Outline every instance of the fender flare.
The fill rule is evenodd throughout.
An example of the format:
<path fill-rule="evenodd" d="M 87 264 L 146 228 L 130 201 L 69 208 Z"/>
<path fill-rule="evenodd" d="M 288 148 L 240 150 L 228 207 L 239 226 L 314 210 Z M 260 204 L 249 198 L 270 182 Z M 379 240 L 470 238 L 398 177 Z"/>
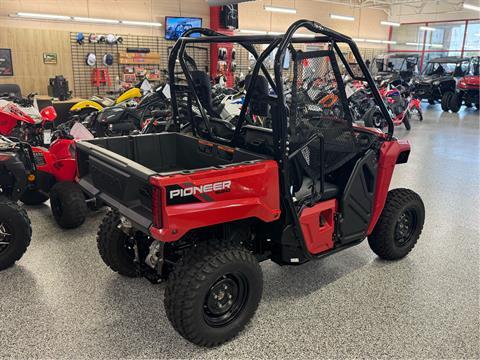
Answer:
<path fill-rule="evenodd" d="M 71 112 L 77 112 L 82 110 L 86 108 L 92 108 L 98 110 L 96 111 L 100 111 L 103 110 L 103 106 L 96 102 L 91 100 L 83 100 L 73 105 L 70 109 Z"/>

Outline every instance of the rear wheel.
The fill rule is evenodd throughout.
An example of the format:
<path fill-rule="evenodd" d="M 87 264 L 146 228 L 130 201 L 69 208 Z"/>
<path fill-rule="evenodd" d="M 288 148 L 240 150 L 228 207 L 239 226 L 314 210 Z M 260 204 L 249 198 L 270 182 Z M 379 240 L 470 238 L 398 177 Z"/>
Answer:
<path fill-rule="evenodd" d="M 83 224 L 86 218 L 87 211 L 87 207 L 84 194 L 78 184 L 71 182 L 59 182 L 53 186 L 50 192 L 50 199 L 51 209 L 54 217 L 59 226 L 66 229 L 75 228 Z"/>
<path fill-rule="evenodd" d="M 462 103 L 462 98 L 460 94 L 458 93 L 456 93 L 452 95 L 452 96 L 449 103 L 450 110 L 455 113 L 456 113 L 460 110 Z"/>
<path fill-rule="evenodd" d="M 388 260 L 396 260 L 405 257 L 414 247 L 420 235 L 423 228 L 425 213 L 424 205 L 419 195 L 408 189 L 396 189 L 389 191 L 384 208 L 373 231 L 367 239 L 371 248 L 380 258 Z"/>
<path fill-rule="evenodd" d="M 46 194 L 38 190 L 26 190 L 23 194 L 20 199 L 24 204 L 29 205 L 38 205 L 42 204 L 48 200 L 49 196 Z"/>
<path fill-rule="evenodd" d="M 31 224 L 26 211 L 15 203 L 4 199 L 0 200 L 0 270 L 3 270 L 11 266 L 23 256 L 30 243 L 32 233 Z"/>
<path fill-rule="evenodd" d="M 120 224 L 120 218 L 118 212 L 113 211 L 109 211 L 104 218 L 98 229 L 97 236 L 97 245 L 100 256 L 106 265 L 119 274 L 128 277 L 138 277 L 139 275 L 137 268 L 134 262 L 135 258 L 135 252 L 134 248 L 135 244 L 133 240 L 118 228 Z"/>
<path fill-rule="evenodd" d="M 164 303 L 168 319 L 176 330 L 187 340 L 197 345 L 209 347 L 215 346 L 227 341 L 239 333 L 253 316 L 258 306 L 262 294 L 263 284 L 261 269 L 256 259 L 248 250 L 237 244 L 216 240 L 208 240 L 191 249 L 186 253 L 170 275 L 167 284 Z"/>
<path fill-rule="evenodd" d="M 452 92 L 446 92 L 442 97 L 441 102 L 441 106 L 443 111 L 448 112 L 450 107 L 450 100 L 453 94 Z"/>

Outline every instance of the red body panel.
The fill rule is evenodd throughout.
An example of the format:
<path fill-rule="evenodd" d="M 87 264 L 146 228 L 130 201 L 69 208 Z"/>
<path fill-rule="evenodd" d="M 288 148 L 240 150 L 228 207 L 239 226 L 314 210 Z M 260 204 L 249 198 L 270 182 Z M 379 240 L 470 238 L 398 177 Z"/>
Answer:
<path fill-rule="evenodd" d="M 410 143 L 406 140 L 400 140 L 396 141 L 389 141 L 382 144 L 380 151 L 377 174 L 377 181 L 375 191 L 375 197 L 373 207 L 372 215 L 369 226 L 367 231 L 367 235 L 371 234 L 379 218 L 384 207 L 392 176 L 399 154 L 406 151 L 410 151 Z"/>
<path fill-rule="evenodd" d="M 480 76 L 465 76 L 459 81 L 458 86 L 457 84 L 458 89 L 464 90 L 468 90 L 473 89 L 471 90 L 479 89 L 480 87 Z"/>
<path fill-rule="evenodd" d="M 46 149 L 42 147 L 32 147 L 33 152 L 43 154 L 45 165 L 37 165 L 38 170 L 51 174 L 58 182 L 63 181 L 74 181 L 75 179 L 77 169 L 76 164 L 76 159 L 71 156 L 69 149 L 70 145 L 75 141 L 67 139 L 58 139 L 52 143 L 49 149 Z"/>
<path fill-rule="evenodd" d="M 57 115 L 55 108 L 52 106 L 48 106 L 44 108 L 40 111 L 43 121 L 43 123 L 48 122 L 52 122 L 56 119 Z"/>
<path fill-rule="evenodd" d="M 214 183 L 226 183 L 231 182 L 228 189 L 194 195 L 197 201 L 183 204 L 167 205 L 167 201 L 161 201 L 162 228 L 151 227 L 150 232 L 155 239 L 165 242 L 170 242 L 178 240 L 189 230 L 248 218 L 257 218 L 266 222 L 271 222 L 278 219 L 281 212 L 280 207 L 278 167 L 276 161 L 269 160 L 229 167 L 221 169 L 198 171 L 191 174 L 181 174 L 170 176 L 153 176 L 150 181 L 152 185 L 161 189 L 161 199 L 167 199 L 167 186 L 179 185 L 182 189 Z"/>
<path fill-rule="evenodd" d="M 332 199 L 317 204 L 312 207 L 307 207 L 302 210 L 299 220 L 300 222 L 302 231 L 308 251 L 312 254 L 318 254 L 333 248 L 334 219 L 334 215 L 337 211 L 338 207 L 338 203 L 336 199 Z"/>

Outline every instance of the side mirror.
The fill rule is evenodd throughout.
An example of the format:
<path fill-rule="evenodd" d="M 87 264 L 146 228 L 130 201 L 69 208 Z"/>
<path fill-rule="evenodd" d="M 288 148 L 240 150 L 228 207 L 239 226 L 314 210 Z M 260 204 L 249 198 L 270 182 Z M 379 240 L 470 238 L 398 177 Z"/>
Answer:
<path fill-rule="evenodd" d="M 44 108 L 40 111 L 41 116 L 44 121 L 52 122 L 57 118 L 57 114 L 55 109 L 53 106 L 49 106 Z"/>

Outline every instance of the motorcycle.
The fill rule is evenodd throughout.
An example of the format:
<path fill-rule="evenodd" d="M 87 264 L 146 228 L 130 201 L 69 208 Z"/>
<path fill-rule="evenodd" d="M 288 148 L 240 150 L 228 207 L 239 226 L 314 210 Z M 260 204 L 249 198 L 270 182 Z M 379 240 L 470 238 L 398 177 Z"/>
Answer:
<path fill-rule="evenodd" d="M 114 106 L 131 101 L 137 101 L 142 97 L 144 93 L 148 93 L 151 89 L 150 83 L 149 83 L 147 79 L 124 91 L 115 99 L 108 97 L 103 97 L 93 96 L 87 100 L 83 100 L 75 104 L 69 109 L 71 116 L 77 116 L 82 120 L 91 114 L 102 110 L 106 108 Z"/>
<path fill-rule="evenodd" d="M 93 133 L 95 137 L 107 137 L 121 135 L 126 135 L 142 129 L 145 119 L 150 118 L 157 118 L 161 115 L 165 115 L 165 110 L 169 109 L 168 90 L 168 85 L 157 88 L 154 92 L 149 93 L 142 97 L 138 103 L 129 101 L 121 104 L 106 108 L 101 111 L 93 113 L 86 117 L 82 123 Z"/>
<path fill-rule="evenodd" d="M 46 146 L 50 145 L 53 126 L 53 123 L 57 116 L 55 109 L 51 106 L 46 107 L 39 111 L 35 99 L 35 94 L 33 93 L 24 98 L 13 95 L 6 95 L 0 96 L 0 134 L 9 137 L 28 143 L 34 146 Z"/>

